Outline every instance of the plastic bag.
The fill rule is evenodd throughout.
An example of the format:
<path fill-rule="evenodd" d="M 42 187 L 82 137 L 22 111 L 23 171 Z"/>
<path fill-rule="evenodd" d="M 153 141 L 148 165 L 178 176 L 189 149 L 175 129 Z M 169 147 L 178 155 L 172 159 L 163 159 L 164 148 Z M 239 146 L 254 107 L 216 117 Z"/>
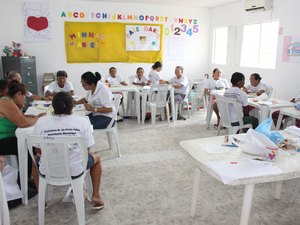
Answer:
<path fill-rule="evenodd" d="M 270 161 L 274 160 L 277 154 L 278 147 L 268 138 L 265 135 L 258 132 L 252 129 L 249 129 L 245 135 L 239 135 L 233 136 L 232 140 L 234 144 L 235 144 L 243 151 L 249 154 L 261 156 L 264 156 L 266 160 L 270 160 Z"/>
<path fill-rule="evenodd" d="M 17 183 L 18 174 L 18 170 L 13 167 L 9 165 L 6 165 L 2 171 L 2 175 L 4 184 L 5 194 L 6 192 L 7 201 L 9 201 L 15 199 L 22 198 L 22 193 Z"/>
<path fill-rule="evenodd" d="M 273 122 L 272 119 L 273 118 L 268 118 L 264 120 L 263 120 L 255 130 L 256 131 L 261 133 L 268 137 L 271 141 L 277 145 L 281 144 L 284 140 L 284 138 L 279 132 L 275 131 L 271 131 L 271 127 Z"/>

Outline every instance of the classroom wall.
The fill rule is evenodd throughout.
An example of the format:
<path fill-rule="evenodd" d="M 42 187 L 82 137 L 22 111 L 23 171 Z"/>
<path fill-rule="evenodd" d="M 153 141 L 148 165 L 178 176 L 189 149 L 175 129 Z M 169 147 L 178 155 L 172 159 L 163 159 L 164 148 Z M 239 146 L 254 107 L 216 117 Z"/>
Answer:
<path fill-rule="evenodd" d="M 77 94 L 82 95 L 85 93 L 80 83 L 80 77 L 83 72 L 88 71 L 98 71 L 104 76 L 107 76 L 109 67 L 114 66 L 118 68 L 118 74 L 124 78 L 127 76 L 134 75 L 137 67 L 142 66 L 145 70 L 146 76 L 150 72 L 152 63 L 98 63 L 70 64 L 66 63 L 64 39 L 64 21 L 98 21 L 90 19 L 66 19 L 61 17 L 61 12 L 66 10 L 91 12 L 95 11 L 111 13 L 138 14 L 146 14 L 173 17 L 195 18 L 198 21 L 200 32 L 189 37 L 183 37 L 184 47 L 184 57 L 178 58 L 170 58 L 168 53 L 169 37 L 164 36 L 163 43 L 163 70 L 161 74 L 164 79 L 168 79 L 174 75 L 174 67 L 181 64 L 185 69 L 185 74 L 191 78 L 198 78 L 202 75 L 208 72 L 208 63 L 210 31 L 210 9 L 191 7 L 180 7 L 163 5 L 116 3 L 108 3 L 94 1 L 64 0 L 50 0 L 50 16 L 52 27 L 52 38 L 49 42 L 35 43 L 27 43 L 23 41 L 23 21 L 21 8 L 24 1 L 18 0 L 12 0 L 8 1 L 1 1 L 0 6 L 0 24 L 1 31 L 0 42 L 0 46 L 10 45 L 11 41 L 22 42 L 22 48 L 31 55 L 36 56 L 39 90 L 39 94 L 43 93 L 41 87 L 43 74 L 47 72 L 55 72 L 58 70 L 66 70 L 69 75 L 69 79 L 73 84 Z M 2 51 L 1 55 L 5 55 Z"/>
<path fill-rule="evenodd" d="M 280 26 L 282 29 L 282 34 L 279 33 L 276 68 L 274 69 L 262 69 L 241 67 L 237 65 L 213 65 L 211 58 L 211 51 L 209 60 L 210 64 L 210 74 L 214 67 L 222 68 L 224 77 L 230 79 L 232 73 L 238 71 L 243 73 L 246 77 L 246 83 L 249 83 L 249 75 L 254 72 L 260 73 L 263 79 L 262 81 L 272 86 L 276 91 L 276 98 L 279 98 L 289 100 L 299 91 L 300 77 L 300 63 L 282 62 L 282 48 L 283 36 L 292 35 L 300 35 L 300 27 L 298 23 L 300 16 L 299 12 L 300 6 L 300 0 L 274 0 L 274 5 L 273 10 L 260 12 L 246 12 L 244 9 L 244 1 L 237 2 L 231 4 L 213 8 L 211 16 L 211 36 L 213 33 L 213 28 L 229 25 L 230 26 L 239 26 L 243 24 L 265 21 L 270 21 L 273 19 L 279 19 Z M 213 46 L 212 39 L 210 45 Z"/>

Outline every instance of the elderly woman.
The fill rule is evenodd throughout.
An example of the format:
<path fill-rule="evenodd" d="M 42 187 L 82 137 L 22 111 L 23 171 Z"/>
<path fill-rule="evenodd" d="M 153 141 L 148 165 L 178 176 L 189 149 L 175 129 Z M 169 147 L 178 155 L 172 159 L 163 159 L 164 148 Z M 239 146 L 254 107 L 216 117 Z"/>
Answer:
<path fill-rule="evenodd" d="M 218 90 L 227 89 L 230 87 L 228 81 L 224 78 L 220 77 L 222 76 L 222 72 L 220 69 L 216 68 L 213 70 L 213 74 L 211 79 L 207 80 L 206 84 L 205 82 L 204 92 L 206 95 L 210 95 L 211 91 L 214 90 Z M 218 109 L 216 101 L 214 97 L 212 104 L 213 102 L 213 110 L 215 113 L 217 117 L 217 124 L 215 124 L 213 125 L 217 128 L 219 124 L 220 120 L 219 110 Z"/>
<path fill-rule="evenodd" d="M 15 131 L 18 126 L 22 128 L 27 127 L 34 125 L 38 118 L 33 116 L 27 117 L 22 114 L 21 109 L 25 102 L 25 96 L 27 92 L 27 88 L 22 84 L 16 81 L 12 81 L 8 87 L 8 92 L 7 96 L 0 98 L 0 144 L 1 146 L 0 155 L 18 155 L 17 144 L 17 139 L 15 135 Z"/>
<path fill-rule="evenodd" d="M 267 85 L 262 82 L 261 81 L 262 78 L 261 77 L 258 73 L 252 73 L 250 77 L 250 85 L 247 86 L 242 89 L 248 94 L 249 93 L 254 93 L 258 96 L 259 96 L 267 91 Z"/>
<path fill-rule="evenodd" d="M 58 71 L 56 77 L 57 75 L 57 77 L 56 81 L 51 82 L 48 89 L 45 94 L 46 98 L 47 97 L 53 96 L 52 97 L 57 93 L 61 91 L 63 91 L 67 92 L 71 95 L 74 95 L 74 91 L 73 84 L 69 81 L 67 79 L 68 76 L 66 72 L 64 71 Z"/>

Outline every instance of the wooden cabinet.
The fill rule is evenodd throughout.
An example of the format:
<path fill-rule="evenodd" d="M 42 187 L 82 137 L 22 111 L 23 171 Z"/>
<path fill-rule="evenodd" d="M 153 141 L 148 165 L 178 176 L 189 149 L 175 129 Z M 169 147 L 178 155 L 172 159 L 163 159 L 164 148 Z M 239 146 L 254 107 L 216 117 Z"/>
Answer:
<path fill-rule="evenodd" d="M 27 86 L 27 87 L 32 93 L 37 94 L 38 92 L 37 83 L 37 79 L 36 66 L 35 57 L 26 58 L 20 57 L 2 57 L 2 60 L 3 78 L 6 78 L 7 74 L 12 70 L 16 71 L 20 73 L 22 77 L 22 83 Z"/>

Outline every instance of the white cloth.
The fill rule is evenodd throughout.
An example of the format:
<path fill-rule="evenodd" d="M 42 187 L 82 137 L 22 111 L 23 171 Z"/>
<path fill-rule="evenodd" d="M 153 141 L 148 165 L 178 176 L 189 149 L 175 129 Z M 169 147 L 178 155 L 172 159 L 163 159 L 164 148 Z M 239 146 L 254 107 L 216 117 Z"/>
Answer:
<path fill-rule="evenodd" d="M 34 127 L 33 134 L 39 135 L 54 136 L 79 136 L 83 137 L 85 144 L 87 148 L 91 147 L 94 143 L 92 126 L 89 120 L 79 116 L 75 115 L 64 115 L 60 116 L 45 116 L 40 118 L 37 122 Z M 71 175 L 76 176 L 82 173 L 86 169 L 83 166 L 82 149 L 79 149 L 77 144 L 69 145 L 69 158 Z M 39 169 L 42 174 L 45 174 L 45 167 L 43 161 L 43 155 L 42 153 L 39 165 L 40 165 Z"/>
<path fill-rule="evenodd" d="M 138 75 L 134 75 L 132 78 L 131 82 L 134 83 L 144 83 L 142 82 L 147 83 L 148 82 L 148 78 L 146 76 L 142 76 L 140 80 L 138 77 Z"/>
<path fill-rule="evenodd" d="M 267 85 L 262 82 L 259 82 L 257 86 L 252 86 L 251 84 L 245 87 L 249 90 L 247 91 L 250 91 L 252 93 L 259 93 L 257 92 L 264 90 L 262 91 L 266 91 L 267 89 Z"/>
<path fill-rule="evenodd" d="M 154 70 L 150 71 L 150 72 L 148 77 L 152 84 L 159 84 L 159 80 L 161 80 L 160 76 L 158 72 Z"/>
<path fill-rule="evenodd" d="M 116 75 L 116 77 L 114 78 L 110 75 L 108 75 L 105 79 L 105 83 L 107 80 L 110 84 L 115 85 L 119 85 L 122 81 L 123 83 L 123 81 L 120 76 Z"/>
<path fill-rule="evenodd" d="M 9 165 L 6 165 L 1 172 L 2 174 L 4 187 L 6 195 L 7 201 L 22 198 L 22 193 L 17 182 L 18 176 L 18 170 L 15 168 Z"/>
<path fill-rule="evenodd" d="M 221 77 L 219 80 L 216 80 L 213 78 L 207 80 L 204 85 L 204 88 L 209 90 L 212 91 L 210 90 L 221 89 L 226 89 L 230 87 L 228 81 L 224 78 Z"/>
<path fill-rule="evenodd" d="M 182 75 L 178 80 L 176 76 L 172 78 L 168 81 L 171 84 L 180 83 L 182 86 L 179 88 L 174 88 L 174 93 L 177 94 L 175 93 L 183 94 L 187 94 L 187 93 L 189 86 L 189 82 L 186 76 Z"/>
<path fill-rule="evenodd" d="M 103 113 L 97 112 L 98 113 L 93 112 L 93 115 L 101 115 L 106 116 L 112 118 L 114 114 L 115 108 L 113 102 L 113 96 L 111 90 L 101 82 L 99 82 L 98 81 L 97 86 L 93 94 L 89 90 L 85 99 L 86 101 L 94 107 L 100 108 L 103 107 L 108 108 L 112 108 L 112 112 L 107 113 Z"/>
<path fill-rule="evenodd" d="M 240 110 L 240 112 L 243 112 L 243 107 L 248 105 L 248 98 L 246 93 L 237 87 L 232 87 L 228 89 L 227 89 L 224 94 L 224 97 L 230 98 L 234 98 L 235 99 L 240 103 L 240 108 L 237 110 Z M 233 107 L 229 107 L 229 110 L 231 123 L 238 122 L 239 120 L 238 111 L 237 113 Z"/>
<path fill-rule="evenodd" d="M 59 87 L 59 86 L 57 81 L 52 81 L 54 82 L 51 82 L 48 88 L 48 91 L 52 93 L 57 93 L 62 91 L 69 92 L 74 90 L 72 83 L 70 81 L 66 81 L 66 82 L 63 88 Z"/>

